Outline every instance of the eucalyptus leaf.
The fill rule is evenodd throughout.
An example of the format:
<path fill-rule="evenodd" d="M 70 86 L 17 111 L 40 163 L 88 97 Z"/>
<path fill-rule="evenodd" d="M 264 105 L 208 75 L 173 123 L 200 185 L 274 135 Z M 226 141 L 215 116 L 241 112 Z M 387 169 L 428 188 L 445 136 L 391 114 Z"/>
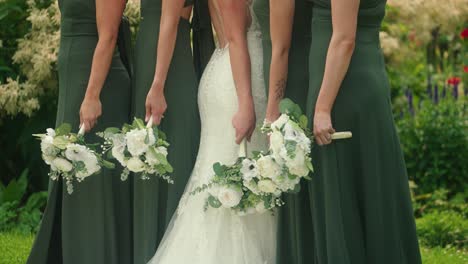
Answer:
<path fill-rule="evenodd" d="M 213 169 L 216 175 L 220 175 L 220 176 L 224 174 L 225 172 L 225 168 L 218 162 L 213 165 Z"/>
<path fill-rule="evenodd" d="M 56 128 L 55 133 L 56 131 L 56 136 L 61 136 L 69 134 L 71 131 L 71 125 L 67 123 L 64 123 L 62 124 L 58 127 Z"/>
<path fill-rule="evenodd" d="M 53 140 L 53 145 L 58 148 L 63 150 L 66 149 L 67 146 L 69 142 L 70 141 L 63 136 L 56 136 Z"/>
<path fill-rule="evenodd" d="M 108 127 L 110 128 L 106 128 L 104 131 L 105 134 L 115 134 L 120 133 L 120 129 L 115 127 Z"/>
<path fill-rule="evenodd" d="M 221 203 L 218 199 L 213 196 L 210 195 L 208 198 L 208 202 L 211 207 L 216 208 L 220 208 L 222 204 Z"/>
<path fill-rule="evenodd" d="M 102 160 L 101 162 L 103 167 L 107 168 L 108 169 L 114 169 L 116 167 L 115 164 L 106 160 Z"/>
<path fill-rule="evenodd" d="M 307 129 L 308 125 L 308 119 L 305 115 L 301 115 L 299 119 L 299 125 L 302 127 L 300 128 Z"/>

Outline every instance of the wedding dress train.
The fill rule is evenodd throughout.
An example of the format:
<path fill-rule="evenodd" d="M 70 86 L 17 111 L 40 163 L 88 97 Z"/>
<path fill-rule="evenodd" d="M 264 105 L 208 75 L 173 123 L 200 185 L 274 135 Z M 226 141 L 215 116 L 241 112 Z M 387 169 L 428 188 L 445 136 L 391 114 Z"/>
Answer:
<path fill-rule="evenodd" d="M 155 255 L 149 264 L 271 264 L 275 263 L 276 239 L 276 217 L 269 213 L 239 216 L 224 208 L 204 210 L 207 193 L 193 195 L 189 194 L 197 187 L 207 183 L 213 175 L 212 165 L 216 162 L 232 165 L 238 157 L 239 146 L 235 142 L 235 131 L 232 125 L 232 117 L 236 113 L 238 106 L 237 96 L 231 69 L 229 49 L 227 47 L 216 50 L 206 68 L 200 83 L 199 89 L 198 100 L 202 126 L 200 146 L 196 164 L 178 208 Z M 260 30 L 254 14 L 251 8 L 252 23 L 247 33 L 247 39 L 252 68 L 252 91 L 257 119 L 257 127 L 261 125 L 265 115 L 267 98 L 265 92 L 263 76 L 263 56 Z M 248 151 L 267 149 L 267 138 L 257 129 L 254 133 L 251 141 L 248 145 Z"/>

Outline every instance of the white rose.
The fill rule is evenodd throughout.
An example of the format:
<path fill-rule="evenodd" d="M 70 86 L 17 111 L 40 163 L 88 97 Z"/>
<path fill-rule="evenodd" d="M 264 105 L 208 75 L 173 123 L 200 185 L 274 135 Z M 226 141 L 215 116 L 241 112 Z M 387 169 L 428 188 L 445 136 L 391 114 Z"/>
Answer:
<path fill-rule="evenodd" d="M 215 185 L 213 186 L 207 190 L 210 195 L 214 197 L 218 197 L 218 195 L 220 191 L 221 187 L 217 185 Z"/>
<path fill-rule="evenodd" d="M 65 155 L 68 160 L 75 161 L 84 161 L 84 160 L 86 157 L 86 152 L 89 150 L 85 146 L 77 144 L 69 144 L 66 149 L 65 151 Z"/>
<path fill-rule="evenodd" d="M 158 158 L 156 154 L 160 154 L 164 156 L 165 157 L 167 157 L 168 153 L 166 148 L 164 147 L 158 147 L 156 148 L 152 147 L 146 152 L 145 157 L 146 161 L 150 166 L 154 166 L 160 164 L 161 162 Z"/>
<path fill-rule="evenodd" d="M 69 172 L 73 169 L 73 165 L 70 162 L 63 158 L 55 158 L 52 162 L 52 166 L 57 170 L 63 172 Z"/>
<path fill-rule="evenodd" d="M 276 193 L 277 191 L 277 186 L 270 180 L 262 180 L 258 182 L 258 187 L 261 192 L 268 193 Z"/>
<path fill-rule="evenodd" d="M 256 162 L 253 160 L 248 159 L 244 159 L 242 163 L 242 167 L 240 171 L 244 180 L 247 181 L 249 181 L 253 179 L 254 178 L 258 177 L 258 170 Z"/>
<path fill-rule="evenodd" d="M 52 136 L 46 135 L 41 141 L 40 148 L 41 146 L 41 153 L 42 151 L 43 155 L 50 156 L 55 156 L 59 153 L 59 149 L 54 146 L 53 141 L 54 141 Z"/>
<path fill-rule="evenodd" d="M 89 151 L 88 151 L 85 157 L 84 161 L 86 169 L 88 174 L 87 176 L 93 175 L 94 174 L 99 171 L 100 171 L 101 167 L 100 168 L 99 162 L 95 154 Z"/>
<path fill-rule="evenodd" d="M 270 148 L 273 153 L 279 153 L 284 144 L 284 139 L 282 133 L 279 131 L 273 131 L 270 135 Z"/>
<path fill-rule="evenodd" d="M 156 153 L 156 149 L 154 147 L 152 152 L 151 149 L 146 152 L 145 157 L 146 162 L 151 166 L 154 166 L 160 164 L 160 160 L 157 157 Z"/>
<path fill-rule="evenodd" d="M 287 177 L 280 182 L 276 184 L 278 185 L 278 186 L 281 191 L 286 192 L 294 190 L 297 184 L 299 184 L 301 178 L 299 177 L 294 178 L 296 179 L 291 179 L 288 177 Z"/>
<path fill-rule="evenodd" d="M 221 187 L 219 190 L 217 197 L 218 199 L 221 203 L 223 207 L 227 208 L 231 208 L 237 206 L 240 202 L 242 198 L 243 194 L 242 190 L 240 188 L 229 186 L 231 187 Z"/>
<path fill-rule="evenodd" d="M 145 164 L 137 157 L 131 157 L 127 162 L 127 167 L 130 171 L 135 172 L 140 172 L 144 171 L 145 167 Z"/>
<path fill-rule="evenodd" d="M 110 137 L 110 141 L 111 141 L 113 146 L 116 147 L 125 147 L 126 145 L 126 138 L 125 134 L 117 133 L 118 134 L 114 134 Z"/>
<path fill-rule="evenodd" d="M 282 126 L 286 124 L 288 122 L 289 118 L 289 116 L 285 114 L 282 114 L 276 121 L 271 124 L 271 128 L 274 130 L 280 130 Z"/>
<path fill-rule="evenodd" d="M 44 161 L 47 165 L 51 165 L 53 161 L 55 158 L 55 156 L 42 155 L 42 157 Z"/>
<path fill-rule="evenodd" d="M 246 181 L 244 179 L 243 183 L 244 187 L 245 187 L 251 191 L 253 193 L 259 195 L 260 193 L 260 191 L 257 184 L 254 180 Z"/>
<path fill-rule="evenodd" d="M 306 162 L 306 157 L 304 152 L 305 151 L 300 148 L 296 148 L 295 154 L 295 158 L 285 157 L 286 162 L 286 166 L 288 167 L 290 173 L 297 176 L 302 177 L 306 177 L 309 173 L 309 169 Z"/>
<path fill-rule="evenodd" d="M 267 178 L 274 179 L 281 175 L 281 167 L 275 162 L 271 156 L 264 156 L 257 160 L 257 162 L 258 170 L 260 175 L 263 177 Z"/>
<path fill-rule="evenodd" d="M 310 140 L 305 134 L 299 126 L 291 121 L 290 121 L 285 124 L 284 129 L 284 140 L 297 142 L 297 146 L 301 148 L 308 153 L 309 152 L 310 152 L 311 145 L 311 141 Z"/>
<path fill-rule="evenodd" d="M 46 132 L 47 136 L 54 137 L 56 136 L 56 133 L 54 129 L 50 128 L 49 128 L 45 130 L 47 131 Z"/>
<path fill-rule="evenodd" d="M 132 156 L 136 157 L 141 155 L 145 153 L 148 149 L 149 146 L 155 143 L 155 139 L 153 134 L 151 133 L 148 134 L 148 130 L 144 129 L 134 129 L 127 133 L 126 136 L 127 146 L 128 150 Z M 148 136 L 148 143 L 144 143 L 147 138 Z"/>
<path fill-rule="evenodd" d="M 110 150 L 112 151 L 112 155 L 121 165 L 125 167 L 127 163 L 124 153 L 125 149 L 125 146 L 115 146 Z"/>
<path fill-rule="evenodd" d="M 161 146 L 156 148 L 156 152 L 165 156 L 166 158 L 168 155 L 168 151 L 166 147 Z"/>
<path fill-rule="evenodd" d="M 74 161 L 79 161 L 84 163 L 84 169 L 80 170 L 76 172 L 76 177 L 80 179 L 83 179 L 92 175 L 99 171 L 101 168 L 99 164 L 98 160 L 94 152 L 93 152 L 84 146 L 80 146 L 80 148 L 76 148 L 75 150 L 79 150 L 76 153 L 73 148 L 67 149 L 67 151 L 69 151 L 67 158 Z"/>
<path fill-rule="evenodd" d="M 151 128 L 147 128 L 146 130 L 148 134 L 149 143 L 147 144 L 152 145 L 154 145 L 156 143 L 156 139 L 154 135 L 154 130 Z"/>

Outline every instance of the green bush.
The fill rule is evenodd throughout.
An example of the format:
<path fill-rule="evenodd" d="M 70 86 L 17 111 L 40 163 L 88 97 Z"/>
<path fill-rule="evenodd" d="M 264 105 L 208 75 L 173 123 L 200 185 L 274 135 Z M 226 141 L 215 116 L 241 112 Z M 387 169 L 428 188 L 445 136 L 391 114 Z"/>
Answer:
<path fill-rule="evenodd" d="M 440 189 L 431 193 L 418 195 L 413 195 L 413 206 L 415 213 L 415 217 L 421 217 L 432 212 L 437 211 L 452 211 L 456 212 L 460 214 L 467 219 L 468 216 L 468 205 L 466 202 L 468 195 L 468 190 L 462 193 L 458 193 L 454 195 L 450 198 L 448 197 L 449 191 L 445 189 Z"/>
<path fill-rule="evenodd" d="M 468 240 L 468 220 L 459 213 L 451 211 L 435 211 L 417 220 L 417 232 L 422 245 L 430 247 L 441 247 L 452 246 L 460 248 L 464 248 Z"/>
<path fill-rule="evenodd" d="M 19 178 L 18 180 L 14 179 L 6 186 L 0 183 L 0 232 L 13 231 L 24 234 L 30 234 L 37 231 L 47 199 L 47 192 L 42 192 L 34 193 L 23 203 L 27 188 L 28 182 L 27 183 L 28 170 L 26 169 Z"/>
<path fill-rule="evenodd" d="M 430 100 L 425 100 L 416 112 L 412 106 L 409 112 L 405 117 L 398 121 L 398 126 L 402 145 L 406 160 L 409 177 L 417 184 L 416 194 L 430 193 L 442 188 L 450 190 L 450 194 L 462 192 L 468 187 L 468 125 L 465 108 L 465 98 L 456 100 L 451 97 L 447 97 L 436 104 Z"/>

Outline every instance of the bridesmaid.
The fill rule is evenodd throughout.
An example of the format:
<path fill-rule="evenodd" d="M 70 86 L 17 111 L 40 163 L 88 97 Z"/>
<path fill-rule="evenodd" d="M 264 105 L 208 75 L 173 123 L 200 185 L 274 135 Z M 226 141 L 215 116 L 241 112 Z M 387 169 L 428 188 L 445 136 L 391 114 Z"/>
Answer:
<path fill-rule="evenodd" d="M 122 64 L 121 55 L 125 58 L 129 54 L 119 54 L 116 44 L 119 27 L 126 0 L 59 0 L 61 15 L 61 31 L 60 48 L 58 60 L 59 90 L 57 125 L 68 122 L 77 130 L 80 124 L 84 124 L 87 130 L 93 132 L 111 126 L 119 126 L 129 119 L 130 109 L 131 83 L 128 70 L 130 66 Z M 48 203 L 40 229 L 27 263 L 32 264 L 69 264 L 100 263 L 127 264 L 132 262 L 131 229 L 131 191 L 129 183 L 120 181 L 120 170 L 103 170 L 101 174 L 90 177 L 83 182 L 75 185 L 74 193 L 69 195 L 62 181 L 51 181 Z M 88 139 L 92 141 L 97 138 L 89 135 Z"/>
<path fill-rule="evenodd" d="M 200 132 L 200 123 L 197 100 L 198 79 L 192 58 L 191 39 L 191 28 L 189 20 L 192 10 L 193 0 L 142 0 L 141 5 L 141 11 L 142 19 L 136 45 L 134 112 L 136 116 L 147 120 L 151 117 L 167 135 L 167 139 L 170 143 L 168 160 L 174 167 L 173 179 L 175 183 L 169 186 L 166 182 L 155 180 L 143 181 L 135 177 L 134 189 L 134 263 L 139 264 L 147 263 L 155 252 L 176 209 L 195 162 L 199 144 Z M 207 23 L 198 23 L 203 26 Z"/>
<path fill-rule="evenodd" d="M 325 264 L 339 264 L 371 263 L 389 264 L 400 263 L 417 264 L 421 262 L 405 165 L 393 119 L 390 95 L 390 89 L 379 41 L 380 26 L 385 13 L 386 0 L 313 0 L 314 4 L 313 10 L 312 27 L 313 37 L 310 55 L 310 92 L 308 98 L 309 116 L 313 118 L 313 129 L 316 141 L 321 146 L 314 148 L 313 155 L 316 171 L 311 183 L 315 235 L 318 263 Z M 331 134 L 335 131 L 352 131 L 354 138 L 332 142 Z"/>
<path fill-rule="evenodd" d="M 285 96 L 297 103 L 305 110 L 309 82 L 308 59 L 311 40 L 310 25 L 312 10 L 312 5 L 305 0 L 257 0 L 254 4 L 254 11 L 257 16 L 262 30 L 264 58 L 264 73 L 269 96 L 267 114 L 267 121 L 275 121 L 279 116 L 279 101 Z M 313 242 L 314 236 L 311 215 L 311 209 L 307 184 L 304 182 L 300 194 L 290 194 L 283 197 L 286 203 L 279 211 L 277 258 L 277 263 L 293 263 L 297 264 L 304 263 L 313 263 L 315 259 Z"/>

